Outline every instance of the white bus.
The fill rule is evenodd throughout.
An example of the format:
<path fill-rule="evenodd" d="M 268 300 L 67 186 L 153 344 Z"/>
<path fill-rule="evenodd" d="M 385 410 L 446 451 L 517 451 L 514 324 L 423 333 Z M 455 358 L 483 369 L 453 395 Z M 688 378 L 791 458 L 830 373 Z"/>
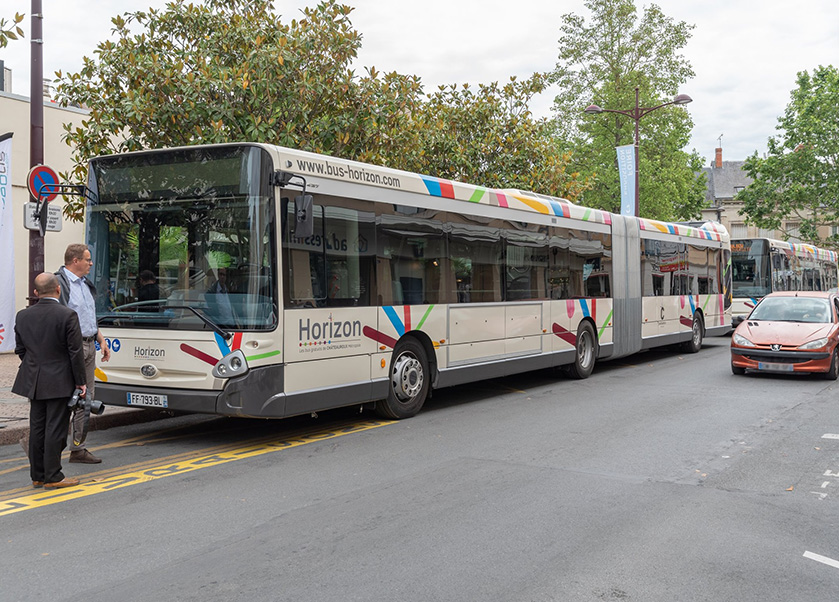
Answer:
<path fill-rule="evenodd" d="M 131 153 L 92 159 L 88 184 L 96 200 L 88 205 L 87 240 L 93 254 L 100 326 L 112 351 L 111 360 L 97 369 L 97 398 L 108 404 L 252 417 L 284 417 L 370 402 L 386 418 L 404 418 L 417 414 L 432 389 L 561 365 L 576 379 L 589 376 L 597 359 L 622 357 L 652 347 L 677 343 L 697 352 L 705 335 L 725 334 L 731 322 L 725 277 L 729 259 L 729 236 L 719 224 L 672 224 L 615 215 L 529 192 L 490 189 L 263 144 L 228 144 Z"/>
<path fill-rule="evenodd" d="M 764 238 L 749 238 L 731 240 L 733 282 L 732 318 L 739 323 L 739 319 L 747 316 L 763 296 L 775 291 L 826 291 L 837 287 L 837 256 L 836 252 L 801 243 L 794 243 Z"/>

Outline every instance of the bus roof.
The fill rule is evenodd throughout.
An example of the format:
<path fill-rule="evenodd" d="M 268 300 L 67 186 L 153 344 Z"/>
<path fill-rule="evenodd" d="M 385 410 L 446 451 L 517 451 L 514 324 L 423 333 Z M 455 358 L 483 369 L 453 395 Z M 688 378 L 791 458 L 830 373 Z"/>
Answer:
<path fill-rule="evenodd" d="M 520 210 L 583 221 L 611 225 L 613 217 L 612 213 L 575 204 L 565 199 L 517 189 L 495 189 L 337 158 L 280 147 L 273 147 L 280 155 L 283 164 L 290 171 L 298 171 L 308 175 L 359 184 L 366 184 L 383 188 L 396 189 L 434 197 Z M 713 241 L 727 242 L 730 238 L 724 225 L 715 222 L 693 223 L 669 223 L 637 217 L 641 230 Z"/>
<path fill-rule="evenodd" d="M 441 198 L 526 211 L 587 222 L 611 225 L 614 215 L 609 212 L 577 205 L 565 199 L 517 189 L 495 189 L 339 158 L 263 143 L 242 142 L 208 145 L 204 147 L 257 146 L 278 154 L 280 160 L 279 164 L 283 170 L 308 176 L 402 191 Z M 665 222 L 642 218 L 636 218 L 642 231 L 667 234 L 718 242 L 729 242 L 729 234 L 722 224 L 715 222 L 693 222 L 689 223 Z M 124 155 L 135 155 L 194 149 L 195 145 L 133 152 Z"/>
<path fill-rule="evenodd" d="M 831 250 L 820 248 L 810 244 L 784 241 L 763 237 L 757 237 L 753 238 L 735 239 L 731 240 L 733 248 L 735 242 L 762 240 L 767 242 L 770 248 L 780 249 L 787 254 L 807 259 L 815 259 L 824 261 L 837 262 L 837 253 Z"/>

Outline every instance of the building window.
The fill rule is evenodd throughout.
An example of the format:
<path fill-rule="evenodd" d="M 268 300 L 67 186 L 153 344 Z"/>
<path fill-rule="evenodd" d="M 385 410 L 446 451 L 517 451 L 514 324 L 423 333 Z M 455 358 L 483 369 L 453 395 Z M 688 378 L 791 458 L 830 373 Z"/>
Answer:
<path fill-rule="evenodd" d="M 743 223 L 731 223 L 731 231 L 730 236 L 735 239 L 746 238 L 748 237 L 748 230 L 747 226 Z"/>
<path fill-rule="evenodd" d="M 785 229 L 787 235 L 790 242 L 800 242 L 799 233 L 800 235 L 800 222 L 787 222 Z"/>

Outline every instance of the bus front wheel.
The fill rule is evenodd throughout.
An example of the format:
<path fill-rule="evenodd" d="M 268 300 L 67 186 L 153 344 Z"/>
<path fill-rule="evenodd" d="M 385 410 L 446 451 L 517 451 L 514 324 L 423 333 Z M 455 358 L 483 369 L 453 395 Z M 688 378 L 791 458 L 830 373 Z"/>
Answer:
<path fill-rule="evenodd" d="M 430 378 L 429 365 L 424 348 L 420 342 L 412 338 L 405 338 L 397 344 L 392 356 L 389 380 L 389 393 L 387 399 L 377 402 L 376 411 L 383 417 L 390 419 L 400 419 L 412 417 L 420 411 L 427 397 L 430 384 Z"/>
<path fill-rule="evenodd" d="M 589 377 L 593 370 L 597 353 L 597 342 L 594 330 L 589 322 L 584 321 L 580 325 L 577 332 L 575 361 L 569 365 L 568 372 L 573 378 L 580 379 L 584 379 Z"/>

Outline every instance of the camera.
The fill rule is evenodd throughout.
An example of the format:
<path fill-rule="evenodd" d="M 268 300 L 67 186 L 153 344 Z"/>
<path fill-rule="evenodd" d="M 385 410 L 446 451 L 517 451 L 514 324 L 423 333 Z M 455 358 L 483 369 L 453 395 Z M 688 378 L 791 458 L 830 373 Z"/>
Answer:
<path fill-rule="evenodd" d="M 73 394 L 68 403 L 69 408 L 73 411 L 78 408 L 80 409 L 84 409 L 86 404 L 89 404 L 90 413 L 96 415 L 100 415 L 104 412 L 105 408 L 104 404 L 100 401 L 96 400 L 88 400 L 81 397 L 81 389 L 76 389 Z"/>

